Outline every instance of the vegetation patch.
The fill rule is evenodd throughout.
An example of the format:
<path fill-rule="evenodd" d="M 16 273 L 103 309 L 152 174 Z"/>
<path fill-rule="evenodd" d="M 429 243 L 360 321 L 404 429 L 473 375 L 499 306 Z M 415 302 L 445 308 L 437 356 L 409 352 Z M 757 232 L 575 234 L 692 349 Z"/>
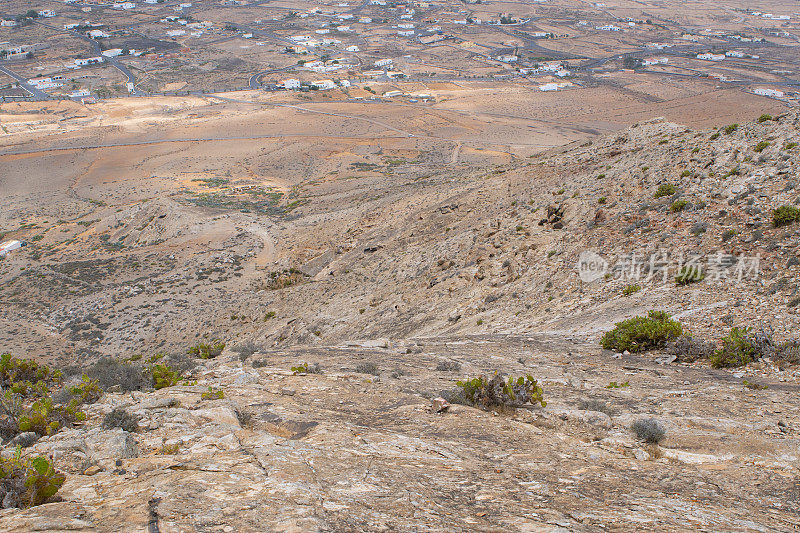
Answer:
<path fill-rule="evenodd" d="M 674 195 L 677 191 L 675 185 L 667 183 L 659 185 L 654 195 L 654 198 L 658 198 L 670 196 Z"/>
<path fill-rule="evenodd" d="M 705 274 L 699 266 L 683 266 L 677 273 L 675 278 L 676 284 L 682 286 L 702 281 L 705 277 Z"/>
<path fill-rule="evenodd" d="M 722 345 L 710 358 L 710 362 L 713 368 L 741 367 L 760 358 L 762 354 L 758 344 L 752 334 L 752 329 L 748 327 L 742 328 L 734 327 L 726 337 L 722 339 Z"/>
<path fill-rule="evenodd" d="M 218 340 L 214 340 L 209 343 L 199 343 L 191 347 L 187 350 L 187 354 L 205 360 L 214 358 L 221 354 L 227 344 Z"/>
<path fill-rule="evenodd" d="M 800 208 L 788 205 L 784 205 L 772 211 L 774 227 L 779 227 L 792 224 L 800 220 Z"/>
<path fill-rule="evenodd" d="M 57 471 L 48 459 L 39 456 L 22 458 L 21 449 L 18 448 L 12 457 L 0 457 L 0 499 L 3 503 L 4 508 L 14 507 L 23 508 L 44 504 L 54 496 L 64 483 L 66 478 L 64 474 Z"/>
<path fill-rule="evenodd" d="M 291 370 L 294 375 L 303 374 L 321 374 L 322 372 L 319 364 L 317 362 L 310 366 L 306 361 L 296 366 L 291 367 Z"/>
<path fill-rule="evenodd" d="M 266 280 L 262 281 L 257 290 L 265 289 L 270 290 L 278 290 L 282 289 L 305 282 L 308 277 L 306 274 L 295 268 L 291 268 L 278 271 L 274 271 L 269 273 Z"/>
<path fill-rule="evenodd" d="M 601 342 L 602 347 L 609 350 L 639 352 L 663 346 L 668 342 L 682 334 L 682 328 L 679 322 L 672 320 L 666 312 L 660 311 L 651 311 L 645 316 L 636 317 L 617 323 L 612 330 L 603 335 Z"/>
<path fill-rule="evenodd" d="M 666 428 L 661 422 L 653 418 L 644 418 L 635 421 L 632 425 L 631 429 L 638 439 L 650 444 L 657 444 L 661 442 L 666 435 Z"/>
<path fill-rule="evenodd" d="M 505 378 L 501 375 L 496 373 L 491 379 L 481 376 L 471 379 L 457 382 L 456 385 L 461 388 L 468 404 L 488 409 L 503 407 L 519 407 L 525 404 L 539 404 L 543 407 L 547 406 L 543 396 L 543 390 L 531 375 Z"/>
<path fill-rule="evenodd" d="M 770 146 L 770 143 L 766 141 L 762 141 L 753 147 L 754 152 L 760 153 L 764 150 L 769 146 Z"/>

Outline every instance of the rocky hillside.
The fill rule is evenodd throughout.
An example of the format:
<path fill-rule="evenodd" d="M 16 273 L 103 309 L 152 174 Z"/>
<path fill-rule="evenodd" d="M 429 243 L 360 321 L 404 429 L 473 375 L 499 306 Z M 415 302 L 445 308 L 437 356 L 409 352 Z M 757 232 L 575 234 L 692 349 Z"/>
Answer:
<path fill-rule="evenodd" d="M 420 163 L 407 163 L 385 171 L 394 173 L 371 188 L 337 189 L 337 183 L 310 185 L 276 207 L 273 215 L 253 213 L 255 203 L 238 204 L 213 187 L 201 205 L 181 192 L 133 201 L 122 194 L 87 204 L 85 215 L 67 222 L 20 216 L 6 238 L 28 239 L 28 249 L 1 260 L 3 343 L 49 357 L 62 353 L 66 360 L 88 360 L 99 355 L 129 355 L 149 350 L 182 351 L 199 338 L 219 338 L 231 344 L 252 341 L 260 346 L 329 345 L 354 339 L 411 338 L 416 336 L 564 331 L 596 336 L 621 318 L 655 307 L 689 319 L 684 326 L 717 341 L 730 326 L 758 326 L 763 320 L 782 338 L 798 328 L 798 224 L 774 225 L 773 209 L 796 205 L 800 134 L 796 112 L 701 133 L 657 120 L 640 124 L 614 136 L 479 172 Z M 585 251 L 595 251 L 609 267 L 596 279 L 582 281 L 577 266 Z M 701 266 L 705 280 L 680 286 L 673 281 L 683 263 Z M 641 289 L 624 297 L 622 291 L 632 284 Z"/>
<path fill-rule="evenodd" d="M 797 479 L 800 297 L 799 114 L 793 112 L 699 133 L 655 119 L 615 135 L 481 171 L 445 165 L 397 163 L 375 187 L 337 188 L 336 182 L 307 186 L 280 200 L 259 189 L 232 189 L 226 180 L 203 182 L 203 195 L 190 195 L 189 186 L 136 200 L 124 195 L 83 202 L 83 214 L 65 221 L 20 211 L 6 221 L 5 236 L 30 243 L 0 260 L 0 352 L 47 361 L 62 377 L 7 358 L 0 363 L 2 527 L 9 531 L 499 531 L 687 531 L 789 531 L 800 528 Z M 618 322 L 653 309 L 673 317 L 628 324 L 613 340 L 600 337 Z M 541 386 L 546 405 L 518 401 Z M 514 381 L 489 382 L 496 374 Z"/>

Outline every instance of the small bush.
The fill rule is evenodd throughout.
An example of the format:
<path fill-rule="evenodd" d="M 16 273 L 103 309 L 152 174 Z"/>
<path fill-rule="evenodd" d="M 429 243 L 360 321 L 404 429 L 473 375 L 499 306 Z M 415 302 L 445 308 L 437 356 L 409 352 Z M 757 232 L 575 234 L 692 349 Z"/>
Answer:
<path fill-rule="evenodd" d="M 724 131 L 726 135 L 730 135 L 731 134 L 737 130 L 739 126 L 739 125 L 735 123 L 730 125 L 729 125 L 724 128 Z"/>
<path fill-rule="evenodd" d="M 605 205 L 607 201 L 607 197 L 603 196 L 598 199 L 598 204 Z"/>
<path fill-rule="evenodd" d="M 743 328 L 733 327 L 729 335 L 722 339 L 722 347 L 717 350 L 710 358 L 711 366 L 715 368 L 740 367 L 745 365 L 760 358 L 762 355 L 756 340 L 752 334 L 752 329 L 748 327 Z"/>
<path fill-rule="evenodd" d="M 123 408 L 117 407 L 105 415 L 103 422 L 103 427 L 107 429 L 120 428 L 130 433 L 136 432 L 139 428 L 138 417 L 130 413 Z"/>
<path fill-rule="evenodd" d="M 773 223 L 775 227 L 780 227 L 792 224 L 800 220 L 800 208 L 788 205 L 784 205 L 772 211 L 773 213 Z"/>
<path fill-rule="evenodd" d="M 773 117 L 771 115 L 767 114 L 762 114 L 758 119 L 758 123 L 762 123 L 766 122 L 771 121 Z"/>
<path fill-rule="evenodd" d="M 714 343 L 693 337 L 689 335 L 682 335 L 668 344 L 666 348 L 667 353 L 677 356 L 677 361 L 682 362 L 691 362 L 710 357 L 714 352 L 715 348 Z"/>
<path fill-rule="evenodd" d="M 584 399 L 579 402 L 579 408 L 582 410 L 599 412 L 607 414 L 608 416 L 612 416 L 616 415 L 616 410 L 611 406 L 605 402 L 600 400 L 594 399 Z"/>
<path fill-rule="evenodd" d="M 157 390 L 176 385 L 180 378 L 178 372 L 165 364 L 155 364 L 151 367 L 152 383 L 153 387 Z"/>
<path fill-rule="evenodd" d="M 437 371 L 448 372 L 457 371 L 461 371 L 461 364 L 457 361 L 446 360 L 442 360 L 437 363 L 436 368 Z"/>
<path fill-rule="evenodd" d="M 101 397 L 104 391 L 100 388 L 98 379 L 91 379 L 84 373 L 79 384 L 69 388 L 69 392 L 80 401 L 80 403 L 87 404 L 96 403 Z"/>
<path fill-rule="evenodd" d="M 676 284 L 681 286 L 702 281 L 705 277 L 705 274 L 699 266 L 683 266 L 677 273 L 675 278 Z"/>
<path fill-rule="evenodd" d="M 496 374 L 490 381 L 483 376 L 469 380 L 456 382 L 457 386 L 463 390 L 465 398 L 470 404 L 480 406 L 489 409 L 497 407 L 518 407 L 528 403 L 539 403 L 542 407 L 546 407 L 546 402 L 543 398 L 543 390 L 531 375 L 515 377 L 509 377 L 507 381 L 500 374 Z"/>
<path fill-rule="evenodd" d="M 174 455 L 178 453 L 180 449 L 180 443 L 175 443 L 170 445 L 164 444 L 161 447 L 157 452 L 157 454 L 162 455 Z"/>
<path fill-rule="evenodd" d="M 206 400 L 213 400 L 224 399 L 224 391 L 217 389 L 212 388 L 214 387 L 209 386 L 207 391 L 201 394 L 201 399 Z"/>
<path fill-rule="evenodd" d="M 764 150 L 769 146 L 770 146 L 770 143 L 766 141 L 762 141 L 753 147 L 754 152 L 760 153 Z"/>
<path fill-rule="evenodd" d="M 789 150 L 791 150 L 797 147 L 799 143 L 795 142 L 788 142 L 784 145 L 784 149 Z"/>
<path fill-rule="evenodd" d="M 363 362 L 358 364 L 355 368 L 355 372 L 364 374 L 379 375 L 380 371 L 375 363 L 369 362 Z"/>
<path fill-rule="evenodd" d="M 676 200 L 670 207 L 670 211 L 674 213 L 680 212 L 684 210 L 688 205 L 689 207 L 689 202 L 685 200 L 681 199 L 680 200 Z"/>
<path fill-rule="evenodd" d="M 800 341 L 796 340 L 792 340 L 781 344 L 777 347 L 772 355 L 775 360 L 782 361 L 792 364 L 800 364 Z"/>
<path fill-rule="evenodd" d="M 307 361 L 296 366 L 291 367 L 291 371 L 292 371 L 294 375 L 301 374 L 321 374 L 322 372 L 320 365 L 317 362 L 310 366 Z"/>
<path fill-rule="evenodd" d="M 666 434 L 666 429 L 661 422 L 653 418 L 638 419 L 632 424 L 631 429 L 638 439 L 650 444 L 658 444 L 663 440 Z"/>
<path fill-rule="evenodd" d="M 254 353 L 259 352 L 259 347 L 255 343 L 248 341 L 249 342 L 244 342 L 235 346 L 231 349 L 234 353 L 238 353 L 240 361 L 244 362 Z"/>
<path fill-rule="evenodd" d="M 709 138 L 711 141 L 716 140 L 720 137 L 720 133 L 718 132 L 714 132 Z"/>
<path fill-rule="evenodd" d="M 196 345 L 191 347 L 187 350 L 187 354 L 192 355 L 201 359 L 212 359 L 221 354 L 225 347 L 225 343 L 217 340 L 215 340 L 210 343 L 199 343 Z"/>
<path fill-rule="evenodd" d="M 623 296 L 627 297 L 640 291 L 641 287 L 637 284 L 633 284 L 625 287 L 622 291 Z"/>
<path fill-rule="evenodd" d="M 679 336 L 682 332 L 682 328 L 679 322 L 672 320 L 666 312 L 660 311 L 650 311 L 646 317 L 636 317 L 617 323 L 614 329 L 604 334 L 601 340 L 601 346 L 606 349 L 622 351 L 638 352 L 657 347 L 663 346 L 669 341 Z"/>
<path fill-rule="evenodd" d="M 609 389 L 615 389 L 626 388 L 630 386 L 630 385 L 629 381 L 619 383 L 615 381 L 612 381 L 604 388 Z"/>
<path fill-rule="evenodd" d="M 22 458 L 20 448 L 11 458 L 0 457 L 0 499 L 5 507 L 14 507 L 23 508 L 44 504 L 55 495 L 64 483 L 66 478 L 64 474 L 57 472 L 52 464 L 44 457 L 34 457 Z"/>
<path fill-rule="evenodd" d="M 137 362 L 131 361 L 122 361 L 111 358 L 103 358 L 96 362 L 86 370 L 86 375 L 91 378 L 97 381 L 99 387 L 104 390 L 108 390 L 111 387 L 118 386 L 123 392 L 127 392 L 137 390 L 141 390 L 150 386 L 150 378 L 146 374 L 142 365 Z"/>
<path fill-rule="evenodd" d="M 654 198 L 658 198 L 670 196 L 674 195 L 677 191 L 676 187 L 672 184 L 666 183 L 659 185 L 654 195 Z"/>

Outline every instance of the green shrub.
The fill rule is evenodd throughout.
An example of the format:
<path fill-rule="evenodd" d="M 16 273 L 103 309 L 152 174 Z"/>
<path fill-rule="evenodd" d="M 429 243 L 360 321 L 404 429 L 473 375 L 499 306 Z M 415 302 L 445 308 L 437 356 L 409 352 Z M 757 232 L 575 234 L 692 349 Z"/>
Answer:
<path fill-rule="evenodd" d="M 687 285 L 701 281 L 705 278 L 705 274 L 699 266 L 683 266 L 676 275 L 675 280 L 677 285 Z"/>
<path fill-rule="evenodd" d="M 711 366 L 715 368 L 740 367 L 745 365 L 760 358 L 760 351 L 752 335 L 752 330 L 748 327 L 743 328 L 733 327 L 729 335 L 722 339 L 722 347 L 717 350 L 710 358 Z"/>
<path fill-rule="evenodd" d="M 543 398 L 543 390 L 531 375 L 515 377 L 509 377 L 507 381 L 498 373 L 489 381 L 483 376 L 463 381 L 459 381 L 455 384 L 461 388 L 468 403 L 486 408 L 505 407 L 518 407 L 528 403 L 539 403 L 542 407 L 546 407 L 546 402 Z"/>
<path fill-rule="evenodd" d="M 784 149 L 789 150 L 791 150 L 797 147 L 799 143 L 795 142 L 788 142 L 784 145 Z"/>
<path fill-rule="evenodd" d="M 660 311 L 651 311 L 644 317 L 636 317 L 619 322 L 612 330 L 604 334 L 601 340 L 601 346 L 606 349 L 620 351 L 638 352 L 662 346 L 682 333 L 682 328 L 679 322 L 672 320 L 666 312 Z"/>
<path fill-rule="evenodd" d="M 692 175 L 692 172 L 689 170 L 685 170 L 681 173 L 681 177 L 688 177 Z"/>
<path fill-rule="evenodd" d="M 63 382 L 63 374 L 59 371 L 53 371 L 47 366 L 30 359 L 18 359 L 7 353 L 0 356 L 0 389 L 17 389 L 13 391 L 24 396 L 37 395 L 37 390 L 41 391 L 48 388 L 59 385 Z"/>
<path fill-rule="evenodd" d="M 176 385 L 180 378 L 178 372 L 165 364 L 153 364 L 150 370 L 152 377 L 152 381 L 153 387 L 157 390 Z"/>
<path fill-rule="evenodd" d="M 739 125 L 735 123 L 730 125 L 729 125 L 724 128 L 724 131 L 726 135 L 730 135 L 731 134 L 737 130 L 739 126 Z"/>
<path fill-rule="evenodd" d="M 615 381 L 612 381 L 604 388 L 609 389 L 616 389 L 629 387 L 630 384 L 629 381 L 623 382 L 624 383 L 619 383 Z"/>
<path fill-rule="evenodd" d="M 52 464 L 45 458 L 40 456 L 21 458 L 21 449 L 18 448 L 13 456 L 8 458 L 0 457 L 0 489 L 4 493 L 3 500 L 3 507 L 30 507 L 43 504 L 55 495 L 61 487 L 66 479 L 64 474 L 57 472 Z"/>
<path fill-rule="evenodd" d="M 201 399 L 206 400 L 211 400 L 224 399 L 224 392 L 219 389 L 215 389 L 209 385 L 208 391 L 201 394 Z"/>
<path fill-rule="evenodd" d="M 720 133 L 718 132 L 714 132 L 709 138 L 711 141 L 716 140 L 720 137 Z"/>
<path fill-rule="evenodd" d="M 80 404 L 77 399 L 73 399 L 66 405 L 57 405 L 49 398 L 42 398 L 33 402 L 30 407 L 21 412 L 17 420 L 17 433 L 33 432 L 40 436 L 51 435 L 55 433 L 63 426 L 78 421 L 86 420 L 86 414 L 79 410 Z"/>
<path fill-rule="evenodd" d="M 301 374 L 321 374 L 322 371 L 318 363 L 310 365 L 305 361 L 304 363 L 291 367 L 291 371 L 292 371 L 294 375 Z M 372 372 L 365 372 L 368 373 L 374 373 Z"/>
<path fill-rule="evenodd" d="M 99 380 L 90 378 L 85 374 L 81 377 L 81 382 L 77 385 L 69 388 L 69 392 L 78 399 L 81 403 L 88 404 L 97 402 L 101 398 L 103 391 L 99 385 Z"/>
<path fill-rule="evenodd" d="M 684 210 L 689 204 L 689 202 L 685 200 L 681 199 L 680 199 L 674 202 L 670 207 L 670 211 L 674 213 L 676 213 Z"/>
<path fill-rule="evenodd" d="M 798 221 L 800 221 L 800 208 L 788 205 L 785 205 L 773 210 L 773 222 L 775 227 L 779 227 L 788 225 Z"/>
<path fill-rule="evenodd" d="M 641 287 L 637 284 L 633 284 L 625 287 L 622 291 L 623 296 L 630 296 L 640 291 Z"/>
<path fill-rule="evenodd" d="M 762 141 L 753 147 L 754 151 L 758 153 L 762 152 L 765 149 L 769 146 L 770 146 L 770 143 L 766 141 Z"/>
<path fill-rule="evenodd" d="M 215 340 L 210 343 L 200 343 L 187 349 L 187 354 L 192 355 L 201 359 L 213 359 L 222 353 L 226 345 L 225 343 L 217 340 Z"/>
<path fill-rule="evenodd" d="M 763 123 L 772 120 L 773 117 L 771 115 L 764 113 L 766 114 L 762 114 L 758 119 L 758 123 Z"/>
<path fill-rule="evenodd" d="M 674 195 L 677 191 L 676 187 L 672 184 L 666 183 L 660 185 L 654 195 L 654 198 L 659 198 Z"/>
<path fill-rule="evenodd" d="M 598 199 L 598 204 L 602 204 L 600 205 L 606 204 L 607 200 L 608 199 L 604 196 Z"/>

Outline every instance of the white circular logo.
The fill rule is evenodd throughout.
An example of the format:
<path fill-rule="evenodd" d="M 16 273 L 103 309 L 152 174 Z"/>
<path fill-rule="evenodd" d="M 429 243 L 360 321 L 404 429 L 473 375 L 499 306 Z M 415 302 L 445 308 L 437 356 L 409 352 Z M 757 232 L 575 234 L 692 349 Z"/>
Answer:
<path fill-rule="evenodd" d="M 584 251 L 579 256 L 577 266 L 578 273 L 581 280 L 587 283 L 592 282 L 604 276 L 608 269 L 608 263 L 598 254 L 593 251 Z"/>

